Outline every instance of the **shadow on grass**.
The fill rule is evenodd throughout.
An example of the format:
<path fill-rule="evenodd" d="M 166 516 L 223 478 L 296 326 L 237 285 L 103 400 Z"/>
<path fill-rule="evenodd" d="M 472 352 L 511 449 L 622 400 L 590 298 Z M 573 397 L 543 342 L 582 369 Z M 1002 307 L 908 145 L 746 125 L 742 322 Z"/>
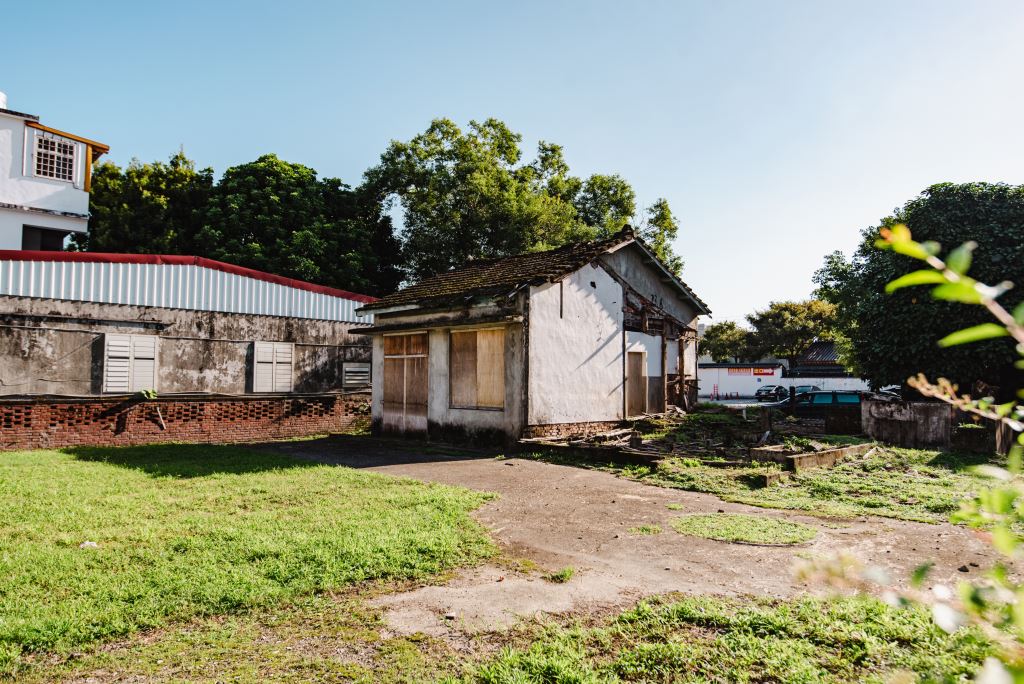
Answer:
<path fill-rule="evenodd" d="M 344 435 L 335 435 L 321 439 L 270 443 L 259 445 L 261 451 L 279 453 L 307 461 L 357 468 L 363 468 L 422 463 L 458 461 L 495 458 L 506 453 L 501 448 L 469 447 L 413 439 Z"/>
<path fill-rule="evenodd" d="M 943 468 L 953 471 L 962 471 L 975 466 L 989 464 L 1004 465 L 1006 461 L 1005 457 L 996 454 L 941 451 L 926 463 L 930 466 Z"/>
<path fill-rule="evenodd" d="M 81 461 L 100 462 L 141 471 L 155 477 L 168 477 L 185 479 L 220 474 L 241 474 L 313 466 L 313 463 L 262 450 L 258 451 L 247 445 L 177 444 L 159 444 L 129 447 L 98 447 L 82 446 L 65 448 L 60 450 Z"/>

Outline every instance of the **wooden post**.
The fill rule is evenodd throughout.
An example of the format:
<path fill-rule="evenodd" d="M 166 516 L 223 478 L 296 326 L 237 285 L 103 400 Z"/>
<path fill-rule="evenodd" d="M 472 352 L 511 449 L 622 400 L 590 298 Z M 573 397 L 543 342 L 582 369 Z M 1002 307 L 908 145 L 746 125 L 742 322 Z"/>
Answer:
<path fill-rule="evenodd" d="M 661 339 L 661 359 L 662 381 L 662 412 L 667 411 L 668 405 L 668 384 L 667 361 L 667 344 L 668 322 L 663 320 Z"/>

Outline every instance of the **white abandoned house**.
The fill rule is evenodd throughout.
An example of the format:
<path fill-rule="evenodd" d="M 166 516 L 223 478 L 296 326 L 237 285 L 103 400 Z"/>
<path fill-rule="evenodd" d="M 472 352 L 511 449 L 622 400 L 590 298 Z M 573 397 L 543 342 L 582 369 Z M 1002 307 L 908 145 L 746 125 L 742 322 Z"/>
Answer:
<path fill-rule="evenodd" d="M 687 406 L 696 400 L 696 316 L 710 313 L 708 306 L 658 260 L 629 227 L 607 239 L 495 260 L 473 262 L 460 269 L 435 276 L 358 309 L 376 316 L 375 326 L 357 331 L 373 337 L 372 418 L 377 433 L 426 433 L 432 437 L 496 441 L 582 430 L 603 429 L 625 418 L 665 410 L 667 403 Z"/>

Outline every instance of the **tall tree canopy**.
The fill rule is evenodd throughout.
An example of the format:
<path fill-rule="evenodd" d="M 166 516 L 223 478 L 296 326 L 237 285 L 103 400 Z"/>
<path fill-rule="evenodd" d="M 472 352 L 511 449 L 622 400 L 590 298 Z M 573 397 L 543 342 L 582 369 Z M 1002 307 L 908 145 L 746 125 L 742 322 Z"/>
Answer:
<path fill-rule="evenodd" d="M 540 141 L 534 160 L 522 161 L 521 136 L 496 119 L 471 123 L 465 131 L 448 119 L 436 119 L 424 133 L 407 142 L 394 141 L 355 189 L 334 178 L 319 178 L 314 169 L 270 155 L 227 169 L 217 184 L 210 169 L 200 170 L 181 152 L 167 162 L 131 163 L 123 170 L 110 163 L 98 163 L 94 170 L 89 235 L 74 239 L 73 249 L 198 255 L 342 288 L 379 295 L 395 291 L 406 278 L 416 280 L 476 259 L 512 255 L 605 236 L 636 220 L 637 204 L 633 187 L 617 174 L 595 174 L 585 178 L 572 176 L 560 145 Z M 671 249 L 679 228 L 666 200 L 662 199 L 645 209 L 638 233 L 677 274 L 683 263 Z M 402 222 L 397 236 L 392 217 Z"/>
<path fill-rule="evenodd" d="M 88 234 L 74 235 L 72 243 L 74 249 L 97 252 L 190 253 L 196 250 L 195 238 L 202 224 L 203 216 L 213 184 L 213 174 L 210 168 L 197 170 L 194 162 L 178 151 L 166 162 L 142 163 L 135 159 L 123 170 L 108 160 L 94 166 L 90 196 L 90 217 Z"/>
<path fill-rule="evenodd" d="M 392 291 L 401 278 L 396 265 L 398 245 L 390 236 L 390 221 L 364 193 L 355 191 L 333 178 L 319 179 L 313 169 L 300 164 L 287 162 L 269 153 L 249 163 L 229 168 L 212 191 L 199 237 L 205 254 L 213 258 L 278 274 L 369 293 Z"/>
<path fill-rule="evenodd" d="M 596 174 L 582 180 L 571 175 L 560 146 L 541 141 L 535 160 L 522 162 L 521 137 L 500 120 L 472 121 L 465 131 L 448 119 L 437 119 L 425 131 L 407 142 L 393 141 L 377 165 L 366 172 L 364 185 L 385 202 L 399 200 L 403 222 L 402 240 L 409 276 L 418 279 L 456 267 L 471 259 L 491 258 L 554 247 L 570 242 L 603 236 L 620 229 L 636 212 L 635 192 L 620 176 Z M 671 237 L 676 227 L 664 200 L 651 217 L 658 222 L 654 234 L 662 237 L 661 251 L 671 259 Z"/>
<path fill-rule="evenodd" d="M 1004 387 L 1015 387 L 1013 346 L 1005 340 L 995 340 L 941 350 L 935 341 L 957 329 L 989 321 L 982 307 L 967 308 L 955 303 L 935 300 L 917 288 L 907 288 L 887 296 L 884 285 L 918 267 L 908 258 L 873 247 L 880 228 L 905 223 L 917 241 L 936 241 L 949 250 L 971 239 L 977 243 L 970 275 L 983 282 L 1014 281 L 1018 287 L 999 298 L 1004 305 L 1014 305 L 1024 297 L 1024 186 L 982 183 L 955 184 L 947 183 L 932 186 L 876 225 L 862 231 L 862 242 L 850 262 L 831 254 L 815 276 L 818 294 L 839 306 L 841 332 L 850 340 L 849 351 L 857 371 L 877 386 L 904 382 L 919 371 L 930 377 L 946 377 L 967 389 L 977 380 Z"/>
<path fill-rule="evenodd" d="M 836 320 L 836 308 L 834 304 L 820 300 L 814 299 L 800 302 L 787 301 L 771 303 L 767 309 L 748 315 L 747 318 L 753 329 L 753 341 L 759 355 L 769 355 L 788 360 L 792 369 L 796 361 L 816 339 L 830 338 L 835 330 Z"/>
<path fill-rule="evenodd" d="M 698 344 L 699 354 L 711 356 L 715 362 L 724 363 L 731 361 L 736 362 L 750 358 L 752 352 L 750 331 L 740 327 L 733 321 L 725 321 L 708 326 Z"/>

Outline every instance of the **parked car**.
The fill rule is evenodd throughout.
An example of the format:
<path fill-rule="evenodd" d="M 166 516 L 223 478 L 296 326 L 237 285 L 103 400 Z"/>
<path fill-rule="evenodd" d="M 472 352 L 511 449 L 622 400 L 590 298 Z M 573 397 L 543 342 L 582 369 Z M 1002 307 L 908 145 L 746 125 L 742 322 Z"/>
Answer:
<path fill-rule="evenodd" d="M 789 395 L 788 389 L 780 385 L 766 385 L 757 389 L 754 396 L 757 401 L 777 401 L 781 400 Z"/>
<path fill-rule="evenodd" d="M 798 385 L 794 387 L 796 395 L 807 393 L 815 391 L 821 391 L 820 387 L 816 385 Z"/>
<path fill-rule="evenodd" d="M 787 413 L 803 418 L 824 418 L 829 412 L 860 407 L 863 393 L 856 391 L 813 391 L 797 395 L 793 401 L 781 401 L 771 405 Z"/>

